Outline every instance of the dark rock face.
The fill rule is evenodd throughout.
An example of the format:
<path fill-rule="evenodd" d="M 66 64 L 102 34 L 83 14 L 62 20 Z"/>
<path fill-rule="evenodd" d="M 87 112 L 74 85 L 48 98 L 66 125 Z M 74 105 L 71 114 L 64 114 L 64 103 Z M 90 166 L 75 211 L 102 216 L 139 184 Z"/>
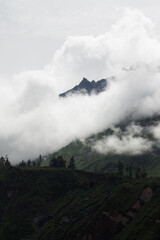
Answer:
<path fill-rule="evenodd" d="M 89 95 L 93 93 L 98 94 L 103 91 L 105 91 L 105 90 L 107 86 L 107 81 L 106 79 L 102 79 L 96 82 L 94 80 L 90 82 L 90 80 L 89 82 L 86 78 L 82 78 L 84 79 L 80 82 L 80 84 L 75 86 L 75 87 L 59 95 L 61 97 L 65 97 L 75 94 L 81 94 L 85 95 L 85 94 Z"/>

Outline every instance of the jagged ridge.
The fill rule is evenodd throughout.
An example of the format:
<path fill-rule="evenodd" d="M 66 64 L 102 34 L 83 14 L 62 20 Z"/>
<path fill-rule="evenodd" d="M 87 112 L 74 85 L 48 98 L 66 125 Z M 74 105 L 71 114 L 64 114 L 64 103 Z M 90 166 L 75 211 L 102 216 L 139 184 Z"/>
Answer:
<path fill-rule="evenodd" d="M 82 78 L 84 79 L 78 84 L 80 85 L 77 85 L 73 88 L 63 93 L 59 94 L 60 97 L 66 97 L 70 95 L 77 94 L 87 94 L 89 95 L 94 92 L 96 94 L 98 94 L 106 89 L 107 85 L 107 81 L 106 79 L 102 79 L 98 81 L 97 82 L 93 80 L 94 81 L 89 82 L 86 78 Z"/>

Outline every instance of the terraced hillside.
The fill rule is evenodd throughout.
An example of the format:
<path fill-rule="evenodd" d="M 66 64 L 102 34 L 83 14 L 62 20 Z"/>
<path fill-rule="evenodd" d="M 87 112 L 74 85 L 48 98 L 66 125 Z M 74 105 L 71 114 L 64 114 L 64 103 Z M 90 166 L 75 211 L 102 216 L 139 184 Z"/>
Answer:
<path fill-rule="evenodd" d="M 160 178 L 133 179 L 125 177 L 121 177 L 115 174 L 101 174 L 79 171 L 62 169 L 38 168 L 9 168 L 0 168 L 0 185 L 1 189 L 0 196 L 0 239 L 11 240 L 60 240 L 64 239 L 69 240 L 100 240 L 123 239 L 140 240 L 144 240 L 148 239 L 153 240 L 159 239 L 160 229 L 160 204 L 159 200 L 160 194 Z"/>

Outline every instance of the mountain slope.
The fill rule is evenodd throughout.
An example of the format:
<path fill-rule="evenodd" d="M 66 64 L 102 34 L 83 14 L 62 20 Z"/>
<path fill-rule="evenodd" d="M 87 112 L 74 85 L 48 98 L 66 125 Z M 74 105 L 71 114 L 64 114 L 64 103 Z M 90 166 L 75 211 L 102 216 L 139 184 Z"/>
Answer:
<path fill-rule="evenodd" d="M 152 134 L 148 133 L 148 129 L 157 124 L 160 120 L 160 116 L 156 114 L 156 116 L 135 120 L 134 123 L 137 126 L 143 128 L 143 130 L 140 137 L 149 141 L 153 140 L 154 145 L 151 151 L 145 151 L 139 154 L 135 154 L 123 153 L 119 154 L 113 151 L 113 152 L 104 153 L 104 154 L 97 152 L 93 147 L 97 141 L 109 137 L 113 135 L 115 130 L 111 129 L 108 129 L 105 131 L 96 135 L 91 136 L 82 142 L 77 140 L 78 141 L 73 142 L 59 150 L 58 152 L 54 153 L 55 156 L 62 155 L 64 159 L 68 162 L 72 156 L 74 156 L 77 169 L 80 169 L 90 171 L 116 172 L 118 162 L 121 161 L 125 167 L 133 166 L 134 170 L 139 167 L 146 169 L 149 175 L 154 176 L 160 176 L 160 150 L 159 145 L 154 138 Z M 132 125 L 133 121 L 129 119 L 121 123 L 116 126 L 116 129 L 120 129 L 120 139 L 123 135 L 125 136 L 127 127 Z M 45 161 L 43 161 L 42 165 L 49 165 L 50 160 L 54 154 L 51 155 L 47 156 Z"/>
<path fill-rule="evenodd" d="M 160 194 L 160 178 L 149 178 L 141 180 L 126 178 L 115 175 L 90 173 L 79 171 L 73 171 L 60 169 L 38 168 L 0 168 L 0 184 L 1 188 L 0 197 L 0 238 L 7 240 L 64 240 L 62 239 L 71 240 L 106 240 L 121 239 L 126 240 L 130 239 L 135 240 L 154 240 L 159 239 L 160 230 L 159 226 L 160 222 L 160 204 L 159 200 Z"/>

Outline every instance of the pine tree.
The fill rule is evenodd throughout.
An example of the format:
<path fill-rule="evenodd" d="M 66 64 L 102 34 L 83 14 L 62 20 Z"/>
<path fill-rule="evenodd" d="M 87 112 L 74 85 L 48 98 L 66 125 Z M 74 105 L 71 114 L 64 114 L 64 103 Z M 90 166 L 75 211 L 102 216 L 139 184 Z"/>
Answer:
<path fill-rule="evenodd" d="M 27 162 L 27 167 L 30 167 L 31 166 L 31 162 L 30 158 Z"/>
<path fill-rule="evenodd" d="M 11 167 L 11 164 L 9 160 L 7 159 L 5 162 L 5 166 L 9 167 L 10 165 Z"/>
<path fill-rule="evenodd" d="M 75 163 L 74 156 L 72 156 L 69 163 L 68 168 L 73 169 L 75 169 Z"/>
<path fill-rule="evenodd" d="M 1 155 L 0 161 L 0 165 L 3 166 L 4 166 L 5 162 L 5 158 L 2 156 Z"/>
<path fill-rule="evenodd" d="M 21 167 L 26 167 L 26 164 L 24 160 L 22 160 L 19 164 L 18 166 Z"/>
<path fill-rule="evenodd" d="M 141 169 L 140 168 L 136 168 L 135 173 L 135 178 L 140 179 L 141 177 Z"/>
<path fill-rule="evenodd" d="M 148 174 L 147 173 L 145 169 L 142 169 L 141 172 L 141 178 L 146 178 Z"/>
<path fill-rule="evenodd" d="M 122 162 L 120 160 L 118 163 L 117 169 L 118 167 L 117 171 L 118 169 L 118 175 L 123 176 L 123 172 L 124 166 Z"/>
<path fill-rule="evenodd" d="M 58 157 L 57 159 L 54 155 L 50 161 L 49 167 L 50 166 L 51 167 L 62 168 L 66 168 L 66 162 L 63 158 L 62 156 L 58 156 Z"/>
<path fill-rule="evenodd" d="M 128 169 L 129 173 L 129 177 L 132 178 L 133 178 L 133 167 L 131 166 L 130 165 Z"/>

